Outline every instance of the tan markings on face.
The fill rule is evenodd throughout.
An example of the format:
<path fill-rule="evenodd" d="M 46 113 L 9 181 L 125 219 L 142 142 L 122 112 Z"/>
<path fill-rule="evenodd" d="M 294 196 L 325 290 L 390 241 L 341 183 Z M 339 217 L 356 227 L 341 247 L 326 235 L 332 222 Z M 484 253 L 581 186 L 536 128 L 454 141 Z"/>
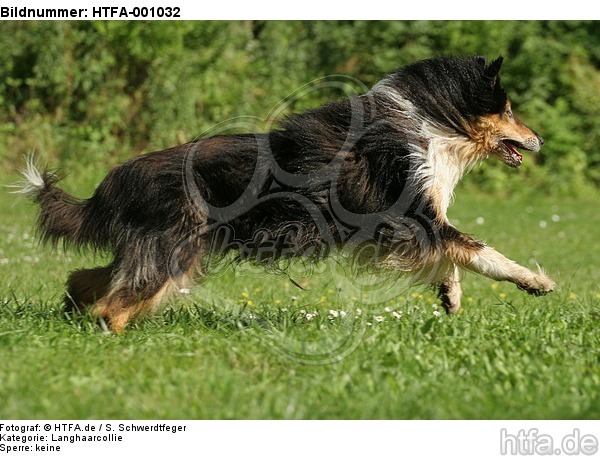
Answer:
<path fill-rule="evenodd" d="M 520 148 L 537 152 L 541 146 L 541 140 L 535 132 L 520 121 L 512 112 L 510 104 L 509 102 L 502 113 L 485 115 L 478 118 L 467 126 L 468 133 L 471 138 L 476 144 L 475 151 L 483 156 L 491 155 L 495 156 L 510 166 L 516 167 L 520 165 L 521 156 L 515 148 Z"/>

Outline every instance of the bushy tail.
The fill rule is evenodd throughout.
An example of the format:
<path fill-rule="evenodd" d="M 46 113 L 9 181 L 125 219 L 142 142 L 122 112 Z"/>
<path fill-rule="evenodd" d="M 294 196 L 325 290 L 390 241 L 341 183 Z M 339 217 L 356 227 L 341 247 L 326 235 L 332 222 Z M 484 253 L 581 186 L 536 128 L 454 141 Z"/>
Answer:
<path fill-rule="evenodd" d="M 40 210 L 37 221 L 37 227 L 43 241 L 48 241 L 55 245 L 62 239 L 67 244 L 82 246 L 88 242 L 82 235 L 82 228 L 86 215 L 86 200 L 80 200 L 70 195 L 55 185 L 59 179 L 56 175 L 48 171 L 40 172 L 36 167 L 31 156 L 27 161 L 26 167 L 22 172 L 25 179 L 17 186 L 17 190 L 13 192 L 23 194 L 40 206 Z"/>

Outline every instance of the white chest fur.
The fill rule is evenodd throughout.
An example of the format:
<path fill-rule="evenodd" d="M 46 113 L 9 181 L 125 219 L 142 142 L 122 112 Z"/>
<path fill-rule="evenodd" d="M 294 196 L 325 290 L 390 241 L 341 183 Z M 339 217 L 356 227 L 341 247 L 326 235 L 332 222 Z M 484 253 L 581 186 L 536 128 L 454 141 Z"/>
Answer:
<path fill-rule="evenodd" d="M 475 145 L 469 138 L 456 134 L 448 134 L 426 124 L 423 128 L 424 135 L 429 138 L 428 148 L 422 151 L 422 158 L 423 162 L 422 169 L 418 170 L 419 177 L 424 184 L 425 190 L 433 200 L 439 217 L 447 221 L 446 212 L 452 201 L 455 188 L 461 178 L 480 158 L 475 152 Z"/>

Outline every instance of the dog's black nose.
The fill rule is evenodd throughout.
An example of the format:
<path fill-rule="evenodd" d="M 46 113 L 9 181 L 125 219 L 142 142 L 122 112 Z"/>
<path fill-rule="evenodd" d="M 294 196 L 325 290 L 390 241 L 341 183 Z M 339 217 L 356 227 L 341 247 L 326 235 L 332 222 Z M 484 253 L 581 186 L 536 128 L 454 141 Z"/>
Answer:
<path fill-rule="evenodd" d="M 544 141 L 543 136 L 542 138 L 539 134 L 535 133 L 539 141 L 540 145 L 543 145 L 544 143 Z"/>

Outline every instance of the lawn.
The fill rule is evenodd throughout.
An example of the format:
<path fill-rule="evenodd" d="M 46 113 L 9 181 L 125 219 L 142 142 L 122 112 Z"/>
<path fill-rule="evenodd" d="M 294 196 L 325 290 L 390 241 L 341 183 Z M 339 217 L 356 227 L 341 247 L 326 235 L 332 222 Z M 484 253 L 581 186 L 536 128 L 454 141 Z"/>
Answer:
<path fill-rule="evenodd" d="M 504 199 L 462 189 L 450 214 L 453 222 L 462 230 L 483 239 L 523 265 L 534 267 L 538 261 L 558 283 L 558 289 L 549 296 L 534 299 L 507 283 L 497 283 L 468 273 L 463 283 L 463 312 L 451 318 L 439 313 L 434 292 L 424 287 L 409 288 L 380 276 L 361 276 L 361 288 L 343 274 L 344 266 L 332 261 L 310 268 L 298 263 L 284 275 L 268 275 L 247 266 L 229 267 L 172 301 L 163 313 L 135 324 L 122 335 L 105 334 L 89 317 L 70 322 L 61 312 L 62 286 L 70 269 L 103 263 L 103 259 L 38 246 L 33 236 L 34 207 L 4 192 L 0 193 L 0 361 L 0 415 L 4 419 L 375 419 L 600 419 L 600 215 L 597 198 L 557 198 L 538 194 L 512 196 Z M 306 289 L 297 288 L 290 278 Z"/>

